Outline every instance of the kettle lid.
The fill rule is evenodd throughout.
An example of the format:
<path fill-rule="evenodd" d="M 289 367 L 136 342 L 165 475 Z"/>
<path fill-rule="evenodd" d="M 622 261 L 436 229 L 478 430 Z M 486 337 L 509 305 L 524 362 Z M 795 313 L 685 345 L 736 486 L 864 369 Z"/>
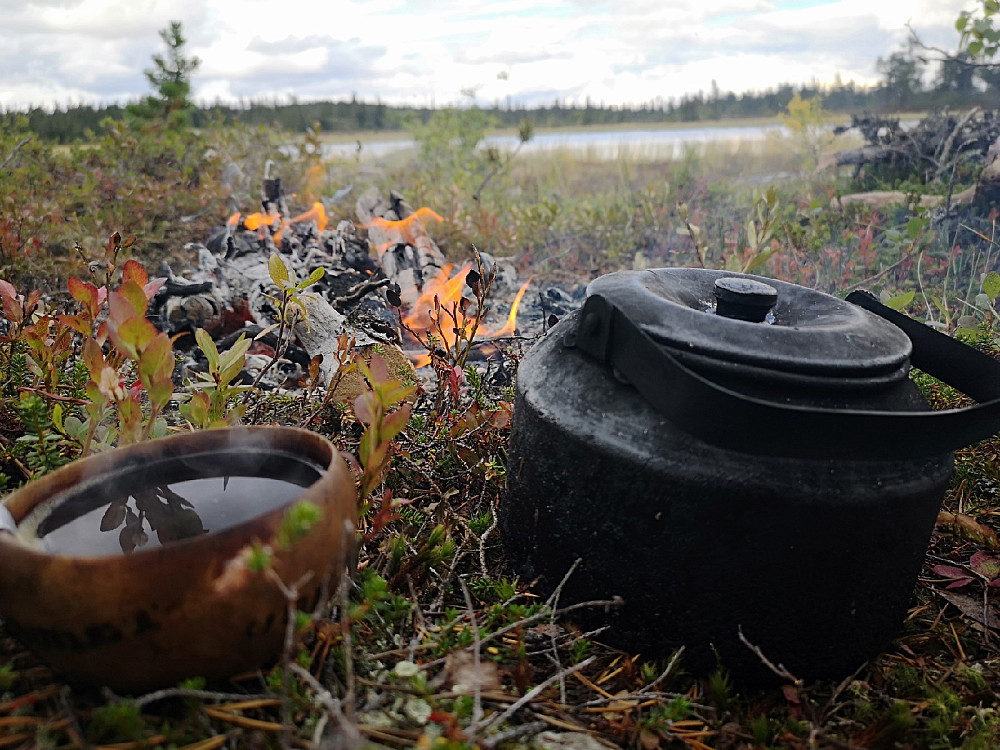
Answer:
<path fill-rule="evenodd" d="M 621 271 L 602 276 L 588 284 L 587 296 L 600 295 L 617 307 L 654 341 L 679 353 L 690 353 L 721 362 L 742 364 L 785 373 L 841 377 L 899 376 L 907 371 L 912 350 L 911 340 L 898 327 L 860 307 L 827 294 L 790 283 L 747 274 L 692 268 L 668 268 L 639 271 Z"/>

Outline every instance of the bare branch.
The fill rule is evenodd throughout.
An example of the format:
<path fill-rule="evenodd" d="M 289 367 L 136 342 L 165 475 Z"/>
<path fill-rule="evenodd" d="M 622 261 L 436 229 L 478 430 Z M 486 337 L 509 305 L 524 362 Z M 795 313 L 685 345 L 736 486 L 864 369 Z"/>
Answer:
<path fill-rule="evenodd" d="M 0 165 L 0 169 L 4 169 L 14 158 L 19 151 L 32 140 L 32 136 L 28 136 L 15 146 L 11 152 Z"/>

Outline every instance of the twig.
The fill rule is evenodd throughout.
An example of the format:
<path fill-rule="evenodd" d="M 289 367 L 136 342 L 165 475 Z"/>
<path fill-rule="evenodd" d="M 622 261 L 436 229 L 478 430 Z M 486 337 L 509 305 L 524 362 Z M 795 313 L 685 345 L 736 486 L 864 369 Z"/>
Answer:
<path fill-rule="evenodd" d="M 268 568 L 266 572 L 269 579 L 276 584 L 286 600 L 287 618 L 282 654 L 279 662 L 283 671 L 281 703 L 281 718 L 284 729 L 281 740 L 283 746 L 290 747 L 291 731 L 292 727 L 290 702 L 291 698 L 290 685 L 290 674 L 289 670 L 292 665 L 292 653 L 295 641 L 297 602 L 299 597 L 300 588 L 314 575 L 310 570 L 291 586 L 285 584 L 273 568 Z"/>
<path fill-rule="evenodd" d="M 651 691 L 669 676 L 680 659 L 686 647 L 682 646 L 675 651 L 666 667 L 656 679 L 638 691 L 640 695 Z"/>
<path fill-rule="evenodd" d="M 877 281 L 900 266 L 907 260 L 912 259 L 912 255 L 908 253 L 904 253 L 902 257 L 894 263 L 876 274 L 871 276 L 845 288 L 843 292 L 849 292 Z M 922 251 L 918 251 L 917 256 L 922 255 Z"/>
<path fill-rule="evenodd" d="M 493 519 L 491 524 L 483 533 L 479 538 L 480 548 L 479 552 L 480 558 L 480 565 L 483 576 L 487 575 L 486 554 L 486 538 L 498 527 L 498 514 L 494 508 L 492 513 Z"/>
<path fill-rule="evenodd" d="M 566 584 L 573 573 L 582 562 L 582 558 L 577 558 L 562 579 L 553 592 L 548 601 L 550 609 L 554 611 L 558 609 L 558 602 L 563 589 Z M 549 631 L 549 636 L 553 662 L 556 668 L 561 672 L 562 665 L 559 657 L 558 648 L 558 644 L 554 628 Z M 566 687 L 564 679 L 560 679 L 559 683 L 560 693 L 560 703 L 566 704 Z"/>
<path fill-rule="evenodd" d="M 294 663 L 289 665 L 290 671 L 304 681 L 313 690 L 316 699 L 325 709 L 328 717 L 333 719 L 338 724 L 341 733 L 340 738 L 345 747 L 352 748 L 360 747 L 362 741 L 360 732 L 354 723 L 347 720 L 340 703 L 310 672 L 299 665 Z M 318 726 L 313 738 L 314 744 L 319 744 L 323 734 Z"/>
<path fill-rule="evenodd" d="M 767 658 L 759 647 L 753 644 L 745 637 L 741 625 L 738 628 L 738 639 L 755 654 L 765 667 L 766 667 L 777 676 L 792 682 L 795 687 L 801 688 L 803 684 L 802 680 L 798 679 L 793 675 L 780 663 L 776 665 Z"/>
<path fill-rule="evenodd" d="M 32 136 L 28 136 L 15 146 L 11 152 L 0 165 L 0 169 L 6 168 L 20 150 L 32 140 Z"/>
<path fill-rule="evenodd" d="M 905 25 L 909 31 L 911 42 L 922 49 L 930 52 L 934 52 L 941 56 L 940 62 L 948 61 L 962 66 L 968 68 L 993 70 L 1000 67 L 997 63 L 983 62 L 977 62 L 957 56 L 947 51 L 935 46 L 925 44 L 919 37 L 911 26 L 908 21 Z M 919 58 L 925 62 L 924 58 Z"/>
<path fill-rule="evenodd" d="M 512 741 L 522 737 L 535 734 L 545 730 L 549 726 L 546 722 L 540 721 L 535 721 L 513 727 L 498 733 L 480 741 L 480 745 L 485 748 L 493 748 L 502 743 Z"/>
<path fill-rule="evenodd" d="M 336 309 L 342 309 L 350 305 L 359 300 L 369 293 L 390 284 L 392 280 L 385 278 L 376 280 L 368 279 L 361 282 L 348 289 L 344 296 L 335 298 L 330 302 Z"/>
<path fill-rule="evenodd" d="M 73 397 L 63 396 L 37 388 L 23 386 L 18 388 L 18 391 L 36 394 L 48 400 L 52 401 L 82 405 L 90 403 L 89 401 Z"/>
<path fill-rule="evenodd" d="M 477 677 L 473 686 L 474 690 L 473 694 L 474 700 L 472 717 L 470 727 L 476 727 L 482 719 L 483 714 L 482 701 L 482 686 L 479 677 L 481 673 L 481 651 L 480 634 L 476 614 L 468 588 L 464 580 L 460 576 L 458 579 L 470 618 L 470 625 L 473 635 L 473 664 L 475 673 Z M 474 734 L 470 739 L 475 740 Z"/>
<path fill-rule="evenodd" d="M 621 606 L 623 600 L 619 597 L 609 600 L 594 600 L 576 603 L 554 611 L 547 610 L 521 619 L 482 637 L 480 645 L 484 645 L 499 638 L 514 630 L 525 628 L 537 622 L 554 618 L 579 609 L 602 606 Z M 445 656 L 435 660 L 424 663 L 423 667 L 428 668 L 439 665 L 445 661 Z M 442 627 L 442 632 L 447 632 L 461 617 L 455 619 L 450 623 Z M 428 650 L 437 645 L 438 642 L 424 646 L 422 650 Z M 384 652 L 371 658 L 377 658 L 386 654 Z"/>
<path fill-rule="evenodd" d="M 348 615 L 349 608 L 348 593 L 350 578 L 346 570 L 342 574 L 341 584 L 339 588 L 340 596 L 340 616 L 342 643 L 344 655 L 345 681 L 345 693 L 343 701 L 344 711 L 349 721 L 353 724 L 355 720 L 354 714 L 355 694 L 355 675 L 353 661 L 353 648 L 350 619 Z"/>
<path fill-rule="evenodd" d="M 492 717 L 477 729 L 485 730 L 492 726 L 500 724 L 511 716 L 522 707 L 529 703 L 542 692 L 556 681 L 563 680 L 567 677 L 585 668 L 595 661 L 597 657 L 592 656 L 573 666 L 558 672 L 548 678 L 523 696 L 501 713 Z"/>
<path fill-rule="evenodd" d="M 70 735 L 71 741 L 77 746 L 82 746 L 82 739 L 83 735 L 75 709 L 71 702 L 71 691 L 69 687 L 65 687 L 59 692 L 58 699 L 59 703 L 69 722 L 66 732 Z"/>
<path fill-rule="evenodd" d="M 955 140 L 958 134 L 965 126 L 977 113 L 981 111 L 981 107 L 975 106 L 960 119 L 951 132 L 942 144 L 937 157 L 939 164 L 938 168 L 935 173 L 935 179 L 939 178 L 941 174 L 948 166 L 945 162 L 951 151 Z"/>
<path fill-rule="evenodd" d="M 154 691 L 130 700 L 135 706 L 140 708 L 149 704 L 173 698 L 188 698 L 200 700 L 227 702 L 272 699 L 273 695 L 263 694 L 229 693 L 205 690 L 172 687 Z M 125 699 L 109 690 L 104 690 L 106 695 L 112 702 L 120 702 Z"/>
<path fill-rule="evenodd" d="M 473 200 L 478 204 L 481 198 L 481 193 L 490 180 L 500 171 L 509 165 L 517 155 L 526 141 L 521 139 L 512 153 L 506 159 L 502 161 L 498 158 L 491 171 L 486 174 L 472 196 Z"/>
<path fill-rule="evenodd" d="M 688 699 L 688 693 L 656 691 L 644 693 L 640 692 L 596 698 L 577 705 L 575 708 L 586 708 L 615 703 L 622 701 L 647 701 L 651 700 L 666 701 L 682 698 Z M 715 713 L 716 709 L 710 706 L 688 701 L 689 705 L 693 708 L 710 713 Z"/>

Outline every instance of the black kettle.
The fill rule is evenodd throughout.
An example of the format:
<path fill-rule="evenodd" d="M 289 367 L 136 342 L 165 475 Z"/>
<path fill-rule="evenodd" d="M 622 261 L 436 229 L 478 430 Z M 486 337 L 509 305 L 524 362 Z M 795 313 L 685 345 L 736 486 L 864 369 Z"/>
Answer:
<path fill-rule="evenodd" d="M 843 677 L 883 649 L 900 628 L 953 467 L 952 451 L 1000 430 L 1000 363 L 891 309 L 866 292 L 854 292 L 846 301 L 789 283 L 748 275 L 698 269 L 658 269 L 608 274 L 591 282 L 583 309 L 567 317 L 529 351 L 519 367 L 508 467 L 508 489 L 498 515 L 505 554 L 517 574 L 550 593 L 576 564 L 560 592 L 560 604 L 621 596 L 622 607 L 574 615 L 582 628 L 609 627 L 599 639 L 653 659 L 685 646 L 684 667 L 701 674 L 722 665 L 747 683 L 767 678 L 748 642 L 801 678 Z M 966 410 L 932 411 L 908 375 L 911 363 L 983 402 Z"/>

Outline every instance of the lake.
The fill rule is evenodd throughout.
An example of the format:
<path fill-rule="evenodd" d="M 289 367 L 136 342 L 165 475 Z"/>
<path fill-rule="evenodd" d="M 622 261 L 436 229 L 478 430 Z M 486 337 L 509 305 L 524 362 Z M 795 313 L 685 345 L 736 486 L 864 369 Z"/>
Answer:
<path fill-rule="evenodd" d="M 707 144 L 730 143 L 734 149 L 755 142 L 763 143 L 769 135 L 787 135 L 787 129 L 780 124 L 747 126 L 735 125 L 692 126 L 680 128 L 661 128 L 614 130 L 551 131 L 537 133 L 521 149 L 521 153 L 567 150 L 603 159 L 631 158 L 677 158 L 688 148 L 700 150 Z M 411 139 L 380 139 L 376 136 L 361 140 L 361 156 L 376 158 L 415 147 Z M 508 152 L 517 147 L 518 135 L 489 135 L 485 140 L 486 144 Z M 324 144 L 324 155 L 328 157 L 353 156 L 357 151 L 357 143 Z"/>

